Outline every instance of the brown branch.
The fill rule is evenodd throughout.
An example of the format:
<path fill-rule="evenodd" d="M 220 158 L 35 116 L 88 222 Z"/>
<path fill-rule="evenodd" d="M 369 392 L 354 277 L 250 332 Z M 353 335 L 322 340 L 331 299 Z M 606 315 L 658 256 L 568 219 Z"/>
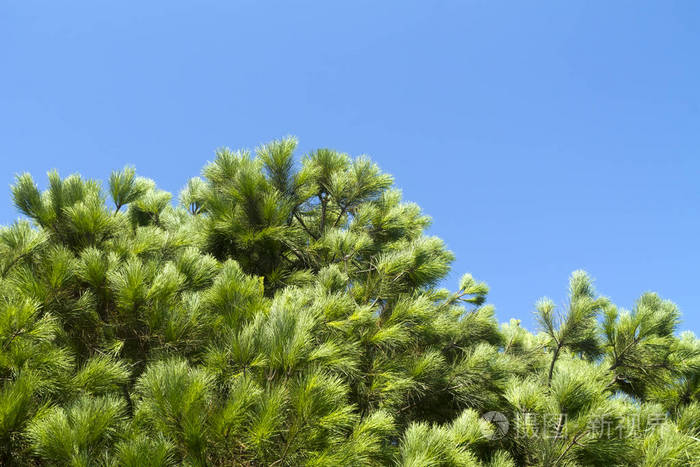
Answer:
<path fill-rule="evenodd" d="M 295 211 L 294 216 L 299 222 L 302 227 L 314 240 L 318 240 L 318 237 L 311 232 L 311 231 L 306 225 L 297 211 L 296 213 Z"/>
<path fill-rule="evenodd" d="M 320 227 L 321 235 L 323 235 L 325 228 L 326 217 L 327 205 L 328 198 L 322 194 L 321 195 L 320 193 L 319 198 L 321 202 L 321 216 Z"/>
<path fill-rule="evenodd" d="M 563 345 L 563 341 L 560 341 L 557 346 L 554 352 L 551 363 L 549 368 L 548 377 L 548 386 L 551 386 L 551 382 L 553 374 L 555 364 L 560 352 Z"/>
<path fill-rule="evenodd" d="M 586 434 L 587 434 L 587 430 L 584 430 L 584 431 L 574 436 L 572 440 L 566 448 L 559 457 L 555 460 L 554 465 L 559 464 L 559 463 L 564 457 L 571 448 L 573 445 L 577 444 L 577 441 Z"/>
<path fill-rule="evenodd" d="M 33 252 L 29 251 L 18 256 L 14 259 L 6 266 L 2 272 L 1 277 L 4 279 L 9 272 L 11 268 L 21 260 L 28 256 Z"/>
<path fill-rule="evenodd" d="M 335 228 L 336 228 L 343 215 L 346 213 L 347 207 L 348 206 L 346 206 L 341 209 L 340 213 L 337 218 L 332 227 Z"/>

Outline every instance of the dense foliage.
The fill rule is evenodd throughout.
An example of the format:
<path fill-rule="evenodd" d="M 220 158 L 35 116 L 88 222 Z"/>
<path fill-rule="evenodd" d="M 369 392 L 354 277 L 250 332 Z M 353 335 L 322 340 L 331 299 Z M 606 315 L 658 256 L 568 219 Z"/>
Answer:
<path fill-rule="evenodd" d="M 454 293 L 438 288 L 453 258 L 441 240 L 424 234 L 430 221 L 415 204 L 403 202 L 391 179 L 367 159 L 319 149 L 295 163 L 295 139 L 286 139 L 259 147 L 254 154 L 222 150 L 180 194 L 178 208 L 166 193 L 128 168 L 112 174 L 107 184 L 50 172 L 48 188 L 42 193 L 28 174 L 18 176 L 12 191 L 15 204 L 27 218 L 0 230 L 0 465 L 391 465 L 689 465 L 700 460 L 700 341 L 690 333 L 679 333 L 677 306 L 649 292 L 641 296 L 633 310 L 622 310 L 596 293 L 587 274 L 575 271 L 570 279 L 568 304 L 560 310 L 548 299 L 536 304 L 540 333 L 530 333 L 515 320 L 499 326 L 486 299 L 488 286 L 466 274 Z M 497 416 L 481 416 L 497 410 L 508 422 L 507 428 Z"/>

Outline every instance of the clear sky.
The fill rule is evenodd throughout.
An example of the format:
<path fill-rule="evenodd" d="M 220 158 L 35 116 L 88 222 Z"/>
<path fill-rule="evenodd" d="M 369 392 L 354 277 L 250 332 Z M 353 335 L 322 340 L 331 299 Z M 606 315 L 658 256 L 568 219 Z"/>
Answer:
<path fill-rule="evenodd" d="M 174 193 L 211 158 L 216 147 L 248 148 L 292 133 L 300 139 L 300 153 L 319 147 L 331 147 L 354 155 L 368 154 L 395 178 L 407 199 L 419 203 L 434 220 L 431 232 L 443 238 L 458 257 L 448 284 L 454 288 L 463 271 L 488 282 L 499 320 L 517 317 L 533 328 L 533 302 L 546 295 L 563 304 L 568 273 L 583 267 L 595 278 L 598 290 L 623 307 L 631 307 L 639 293 L 653 289 L 681 306 L 685 328 L 700 332 L 700 32 L 699 1 L 348 1 L 190 1 L 57 1 L 1 0 L 0 5 L 0 181 L 0 224 L 17 218 L 8 190 L 16 172 L 30 171 L 43 185 L 47 169 L 105 179 L 111 170 L 129 164 Z"/>

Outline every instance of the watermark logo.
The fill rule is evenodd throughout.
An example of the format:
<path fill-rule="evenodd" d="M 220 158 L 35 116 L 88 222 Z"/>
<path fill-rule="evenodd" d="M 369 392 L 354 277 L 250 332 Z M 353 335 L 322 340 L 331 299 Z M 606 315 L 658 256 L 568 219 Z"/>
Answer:
<path fill-rule="evenodd" d="M 568 419 L 567 414 L 535 413 L 522 412 L 515 414 L 512 422 L 502 413 L 495 411 L 490 411 L 483 414 L 481 418 L 493 426 L 493 432 L 484 433 L 484 437 L 489 440 L 499 440 L 511 431 L 511 436 L 519 439 L 526 438 L 559 439 L 567 437 Z M 585 428 L 578 428 L 580 434 L 581 432 L 591 437 L 609 439 L 614 438 L 618 439 L 643 436 L 660 427 L 668 420 L 668 414 L 655 414 L 616 416 L 608 414 L 598 414 L 589 418 Z"/>
<path fill-rule="evenodd" d="M 493 425 L 495 429 L 492 433 L 488 433 L 485 437 L 490 440 L 495 440 L 503 438 L 507 433 L 509 429 L 509 424 L 508 420 L 506 416 L 499 412 L 494 411 L 490 411 L 482 415 L 482 419 L 486 420 Z"/>

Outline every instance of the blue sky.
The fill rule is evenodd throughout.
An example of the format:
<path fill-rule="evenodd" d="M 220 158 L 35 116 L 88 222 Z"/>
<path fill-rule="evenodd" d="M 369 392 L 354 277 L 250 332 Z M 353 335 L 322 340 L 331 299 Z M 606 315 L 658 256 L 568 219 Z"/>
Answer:
<path fill-rule="evenodd" d="M 482 1 L 383 2 L 125 1 L 45 2 L 6 0 L 0 2 L 0 185 L 5 187 L 0 204 L 0 224 L 17 218 L 8 190 L 16 172 L 30 171 L 43 183 L 47 169 L 105 179 L 111 170 L 131 163 L 166 190 L 177 192 L 190 176 L 196 175 L 217 147 L 245 148 L 290 134 L 300 138 L 300 154 L 316 147 L 332 147 L 354 155 L 368 154 L 395 178 L 407 199 L 419 203 L 434 220 L 431 232 L 443 238 L 458 257 L 448 284 L 454 287 L 463 271 L 488 282 L 499 320 L 519 317 L 530 328 L 534 301 L 545 294 L 562 304 L 569 272 L 583 267 L 595 278 L 598 289 L 622 307 L 630 307 L 642 291 L 654 290 L 678 303 L 684 315 L 683 327 L 700 332 L 700 247 L 700 1 L 584 1 L 520 2 Z"/>

